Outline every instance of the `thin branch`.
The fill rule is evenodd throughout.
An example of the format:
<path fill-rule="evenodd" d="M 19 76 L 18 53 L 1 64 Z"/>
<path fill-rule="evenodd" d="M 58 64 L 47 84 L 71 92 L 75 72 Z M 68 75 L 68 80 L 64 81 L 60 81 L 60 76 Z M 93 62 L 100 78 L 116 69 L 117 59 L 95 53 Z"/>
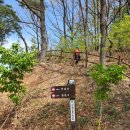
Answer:
<path fill-rule="evenodd" d="M 54 24 L 48 15 L 47 14 L 48 19 L 55 29 L 56 28 L 59 32 L 59 33 L 64 32 Z"/>
<path fill-rule="evenodd" d="M 58 35 L 60 35 L 60 34 L 57 30 L 51 29 L 53 28 L 48 27 L 52 32 L 53 30 L 54 35 L 59 38 L 61 37 L 59 36 Z M 56 36 L 56 32 L 57 34 Z M 49 34 L 48 33 L 48 35 L 49 35 Z"/>
<path fill-rule="evenodd" d="M 21 4 L 22 2 L 27 5 L 32 9 L 37 10 L 35 11 L 40 11 L 40 9 L 33 7 L 35 6 L 31 6 L 24 0 L 22 0 Z M 21 0 L 16 0 L 19 1 Z"/>
<path fill-rule="evenodd" d="M 6 123 L 9 118 L 9 117 L 14 110 L 15 110 L 16 106 L 16 104 L 7 116 L 5 120 L 2 125 L 1 124 L 0 130 L 2 130 L 2 129 Z"/>
<path fill-rule="evenodd" d="M 122 7 L 118 9 L 118 10 L 111 21 L 108 23 L 107 28 L 108 28 L 110 24 L 114 21 L 119 13 L 121 8 L 123 8 L 125 5 L 126 7 L 127 1 Z"/>
<path fill-rule="evenodd" d="M 30 24 L 35 26 L 39 28 L 41 28 L 39 26 L 34 23 L 23 21 L 21 21 L 21 20 L 17 22 L 21 23 Z"/>
<path fill-rule="evenodd" d="M 60 30 L 60 29 L 56 15 L 54 8 L 54 6 L 51 0 L 52 10 L 53 8 L 53 13 L 55 17 L 58 28 Z M 61 33 L 62 32 L 60 32 L 60 33 Z"/>
<path fill-rule="evenodd" d="M 24 26 L 23 25 L 24 30 L 33 37 L 37 38 L 35 37 L 37 36 L 35 36 L 31 33 L 28 31 L 27 32 L 27 28 L 26 30 Z M 32 30 L 35 34 L 35 30 L 29 25 L 26 25 Z M 39 34 L 38 36 L 40 37 Z"/>
<path fill-rule="evenodd" d="M 25 4 L 27 8 L 33 12 L 40 20 L 41 18 L 33 9 L 35 8 L 31 8 L 33 7 L 29 5 L 28 4 L 26 1 L 22 0 L 23 1 L 17 0 L 16 1 L 22 4 Z M 37 10 L 37 11 L 41 11 L 39 10 Z M 36 7 L 35 9 L 36 10 Z"/>

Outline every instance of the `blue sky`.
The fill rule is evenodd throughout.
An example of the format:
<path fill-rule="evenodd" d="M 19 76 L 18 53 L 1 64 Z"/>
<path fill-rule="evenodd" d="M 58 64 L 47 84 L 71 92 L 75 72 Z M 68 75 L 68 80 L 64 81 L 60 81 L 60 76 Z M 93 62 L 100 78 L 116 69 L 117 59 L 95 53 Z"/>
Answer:
<path fill-rule="evenodd" d="M 11 5 L 13 8 L 15 12 L 16 10 L 16 12 L 19 17 L 23 17 L 21 18 L 26 20 L 27 18 L 25 14 L 26 13 L 18 4 L 15 0 L 4 0 L 5 3 Z M 11 34 L 8 38 L 8 40 L 7 38 L 8 43 L 4 45 L 7 47 L 10 47 L 11 44 L 15 42 L 19 41 L 22 46 L 24 47 L 24 45 L 20 38 L 19 39 L 16 33 L 15 34 Z M 28 43 L 29 44 L 30 44 L 31 36 L 23 29 L 22 31 L 23 35 Z M 31 33 L 33 32 L 27 27 L 24 28 L 29 31 Z"/>
<path fill-rule="evenodd" d="M 5 3 L 12 6 L 14 11 L 16 11 L 17 15 L 24 21 L 28 21 L 29 23 L 29 16 L 28 11 L 24 9 L 19 6 L 18 2 L 17 2 L 14 0 L 4 0 Z M 34 32 L 28 27 L 24 24 L 21 24 L 23 28 L 22 32 L 24 37 L 26 40 L 29 46 L 31 45 L 31 41 L 30 40 L 32 39 L 32 35 L 29 34 L 34 34 Z M 54 46 L 52 45 L 56 43 L 53 43 L 56 41 L 57 43 L 57 38 L 55 37 L 54 36 L 52 32 L 49 27 L 51 26 L 51 25 L 47 18 L 46 19 L 46 24 L 48 36 L 49 41 L 50 45 L 50 46 Z M 18 38 L 17 34 L 11 34 L 11 36 L 9 36 L 7 40 L 8 42 L 9 43 L 5 44 L 6 47 L 10 47 L 11 44 L 15 42 L 19 41 L 22 46 L 24 47 L 24 45 L 20 38 Z M 49 6 L 46 11 L 46 15 L 47 13 L 48 15 L 52 20 L 53 18 L 52 14 L 50 14 L 48 10 L 49 10 Z M 49 0 L 46 0 L 46 2 L 49 2 Z"/>
<path fill-rule="evenodd" d="M 46 0 L 46 6 L 47 4 L 46 11 L 46 25 L 48 37 L 49 43 L 49 48 L 51 47 L 53 48 L 58 42 L 59 40 L 60 39 L 55 36 L 55 32 L 52 30 L 55 30 L 53 26 L 52 25 L 53 22 L 53 24 L 58 25 L 56 24 L 56 20 L 55 18 L 53 13 L 52 15 L 52 9 L 49 3 L 50 0 Z M 18 3 L 17 4 L 16 0 L 4 0 L 6 4 L 8 4 L 12 6 L 14 10 L 20 18 L 23 18 L 20 20 L 25 21 L 29 22 L 29 15 L 27 10 L 20 7 Z M 22 27 L 24 27 L 22 31 L 23 35 L 26 40 L 28 44 L 28 45 L 32 45 L 31 44 L 30 40 L 32 39 L 32 35 L 29 34 L 32 33 L 30 34 L 34 34 L 34 32 L 28 27 L 24 24 L 22 24 Z M 22 46 L 24 46 L 23 42 L 18 37 L 16 34 L 12 34 L 9 38 L 8 36 L 8 44 L 4 45 L 6 46 L 7 46 L 7 47 L 11 45 L 11 43 L 19 41 Z M 58 23 L 60 27 L 61 30 L 63 30 L 62 16 L 58 13 L 57 12 Z M 57 8 L 57 6 L 60 7 L 57 5 L 56 0 L 52 0 Z M 59 7 L 59 10 L 60 13 L 63 12 Z M 52 23 L 50 22 L 50 18 L 52 22 Z M 58 31 L 57 29 L 56 31 Z M 29 33 L 27 33 L 28 31 Z"/>
<path fill-rule="evenodd" d="M 51 13 L 52 9 L 50 6 L 49 2 L 50 0 L 45 0 L 46 2 L 47 7 L 46 8 L 46 25 L 48 37 L 49 43 L 49 49 L 51 45 L 53 47 L 54 47 L 58 41 L 59 40 L 55 35 L 54 31 L 50 30 L 52 29 L 55 30 L 51 23 L 49 19 L 51 19 L 52 22 L 56 25 L 58 25 L 54 23 L 56 23 L 56 18 L 55 20 L 54 14 Z M 29 15 L 27 10 L 20 7 L 16 1 L 17 0 L 4 0 L 5 3 L 11 5 L 16 12 L 19 17 L 23 19 L 20 20 L 25 21 L 29 22 Z M 31 44 L 30 40 L 32 39 L 32 35 L 29 34 L 34 34 L 34 32 L 28 27 L 24 24 L 21 24 L 23 28 L 22 32 L 24 37 L 26 40 L 28 44 L 28 45 L 32 45 Z M 4 45 L 7 47 L 9 47 L 11 44 L 12 43 L 19 41 L 22 46 L 24 46 L 23 42 L 18 37 L 16 34 L 12 34 L 7 40 L 8 40 L 8 44 Z M 63 30 L 62 16 L 60 16 L 57 12 L 58 23 L 60 27 L 61 30 Z M 56 2 L 56 0 L 52 0 L 55 3 L 56 7 L 58 6 Z M 59 10 L 59 12 L 61 12 L 64 10 Z M 80 0 L 83 2 L 84 2 L 84 0 Z M 91 30 L 93 29 L 91 26 Z M 77 15 L 76 13 L 75 15 Z M 71 4 L 70 5 L 71 7 Z"/>

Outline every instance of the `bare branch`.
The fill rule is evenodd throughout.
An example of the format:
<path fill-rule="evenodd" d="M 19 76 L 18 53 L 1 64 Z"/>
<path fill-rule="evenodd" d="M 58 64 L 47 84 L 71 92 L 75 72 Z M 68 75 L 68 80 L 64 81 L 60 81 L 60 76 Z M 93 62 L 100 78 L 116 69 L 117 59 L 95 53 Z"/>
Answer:
<path fill-rule="evenodd" d="M 56 15 L 53 3 L 52 2 L 51 0 L 51 4 L 53 11 L 53 13 L 55 17 L 58 28 L 60 31 L 60 29 Z M 60 32 L 61 34 L 61 31 Z"/>
<path fill-rule="evenodd" d="M 120 11 L 120 8 L 118 10 L 111 21 L 108 23 L 107 28 L 108 28 L 111 23 L 115 20 Z M 127 2 L 121 7 L 122 8 L 124 8 L 126 6 Z"/>
<path fill-rule="evenodd" d="M 21 20 L 17 22 L 21 23 L 30 24 L 35 26 L 39 28 L 41 28 L 39 26 L 34 23 L 30 22 L 22 21 Z"/>
<path fill-rule="evenodd" d="M 25 0 L 19 1 L 21 0 L 15 0 L 18 2 L 22 4 L 25 4 L 27 8 L 33 12 L 40 20 L 41 18 L 34 10 L 33 11 L 34 7 L 30 6 Z M 37 10 L 36 7 L 35 10 L 39 11 L 41 10 Z"/>

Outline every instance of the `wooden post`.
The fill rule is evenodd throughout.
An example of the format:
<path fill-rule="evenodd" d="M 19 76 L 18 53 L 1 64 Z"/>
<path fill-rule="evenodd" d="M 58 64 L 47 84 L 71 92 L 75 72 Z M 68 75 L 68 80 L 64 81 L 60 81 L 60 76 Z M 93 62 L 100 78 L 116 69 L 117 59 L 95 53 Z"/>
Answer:
<path fill-rule="evenodd" d="M 72 65 L 74 68 L 75 64 L 74 55 L 74 51 L 72 54 Z"/>
<path fill-rule="evenodd" d="M 57 53 L 56 55 L 57 51 L 58 50 L 54 50 L 54 63 L 56 63 L 57 57 Z"/>
<path fill-rule="evenodd" d="M 71 124 L 71 130 L 77 130 L 77 126 L 76 117 L 76 105 L 75 101 L 76 103 L 75 96 L 75 84 L 76 84 L 75 80 L 71 79 L 73 80 L 68 80 L 68 84 L 69 86 L 74 88 L 74 92 L 73 93 L 70 97 L 70 110 Z"/>
<path fill-rule="evenodd" d="M 63 51 L 61 48 L 60 55 L 60 64 L 62 60 L 62 55 Z"/>
<path fill-rule="evenodd" d="M 86 61 L 85 66 L 87 69 L 88 61 L 88 52 L 87 49 L 85 55 L 86 53 Z"/>
<path fill-rule="evenodd" d="M 52 49 L 50 49 L 50 60 L 51 62 L 52 53 Z"/>
<path fill-rule="evenodd" d="M 121 63 L 121 56 L 119 55 L 118 59 L 118 63 L 116 64 L 120 65 Z"/>
<path fill-rule="evenodd" d="M 71 130 L 77 130 L 76 116 L 76 110 L 75 106 L 76 108 L 75 101 L 75 97 L 74 99 L 70 99 L 70 105 L 71 119 Z"/>

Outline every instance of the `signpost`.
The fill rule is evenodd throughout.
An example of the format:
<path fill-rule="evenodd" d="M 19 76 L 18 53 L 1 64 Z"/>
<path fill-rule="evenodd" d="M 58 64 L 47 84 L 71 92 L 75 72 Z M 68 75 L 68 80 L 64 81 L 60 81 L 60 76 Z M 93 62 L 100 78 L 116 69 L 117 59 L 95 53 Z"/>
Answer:
<path fill-rule="evenodd" d="M 75 93 L 73 97 L 73 94 L 70 98 L 70 106 L 71 120 L 71 129 L 73 130 L 77 130 L 76 117 L 76 111 L 75 98 Z M 68 83 L 71 87 L 71 85 L 74 86 L 75 86 L 75 80 L 69 80 Z"/>
<path fill-rule="evenodd" d="M 57 86 L 51 87 L 51 93 L 52 91 L 51 98 L 70 98 L 70 111 L 71 117 L 70 115 L 71 119 L 71 128 L 72 130 L 76 130 L 77 129 L 76 126 L 76 117 L 75 102 L 75 80 L 68 80 L 68 84 L 65 86 Z"/>
<path fill-rule="evenodd" d="M 69 98 L 73 96 L 74 98 L 75 92 L 75 87 L 73 84 L 72 86 L 68 85 L 66 86 L 57 86 L 51 87 L 51 89 L 52 95 L 51 93 L 51 98 Z"/>
<path fill-rule="evenodd" d="M 75 116 L 75 100 L 70 100 L 70 106 L 71 118 L 71 122 L 75 122 L 76 121 Z"/>

